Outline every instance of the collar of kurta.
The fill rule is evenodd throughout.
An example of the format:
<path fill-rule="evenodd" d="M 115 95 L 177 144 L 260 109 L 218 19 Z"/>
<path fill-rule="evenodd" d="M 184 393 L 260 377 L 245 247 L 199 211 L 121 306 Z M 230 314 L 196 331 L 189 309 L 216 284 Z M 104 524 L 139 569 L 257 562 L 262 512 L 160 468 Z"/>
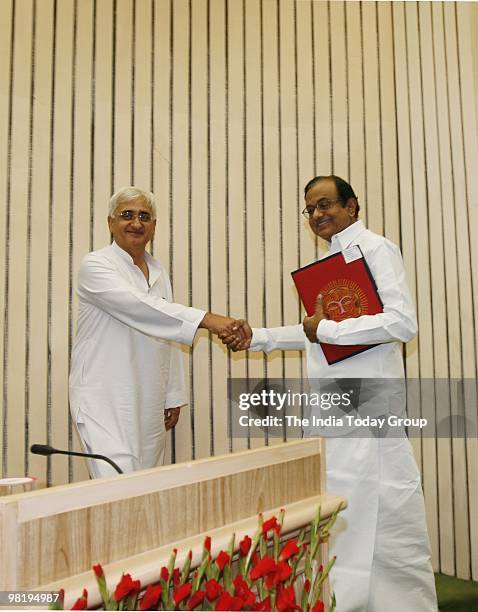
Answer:
<path fill-rule="evenodd" d="M 340 232 L 332 236 L 332 238 L 329 251 L 337 252 L 345 249 L 349 247 L 354 240 L 365 230 L 365 226 L 361 220 L 357 220 L 357 221 L 353 223 Z"/>
<path fill-rule="evenodd" d="M 149 269 L 149 286 L 151 287 L 161 275 L 161 265 L 145 250 L 145 259 Z M 133 260 L 131 256 L 114 241 L 111 244 L 111 246 L 117 255 L 121 257 L 124 261 L 133 266 L 135 265 Z"/>

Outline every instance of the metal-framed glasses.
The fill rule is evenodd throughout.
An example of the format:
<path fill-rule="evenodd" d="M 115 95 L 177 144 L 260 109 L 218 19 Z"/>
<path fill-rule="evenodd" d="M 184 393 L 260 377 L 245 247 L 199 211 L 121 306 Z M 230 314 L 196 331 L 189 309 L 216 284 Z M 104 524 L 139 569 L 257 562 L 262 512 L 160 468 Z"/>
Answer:
<path fill-rule="evenodd" d="M 131 210 L 124 210 L 117 215 L 126 221 L 130 221 L 138 218 L 142 222 L 148 222 L 152 220 L 152 216 L 150 212 L 144 211 L 135 212 Z"/>
<path fill-rule="evenodd" d="M 313 204 L 308 205 L 303 209 L 302 214 L 307 218 L 312 217 L 315 211 L 318 210 L 324 212 L 328 210 L 336 203 L 342 201 L 339 199 L 330 199 L 324 198 Z"/>

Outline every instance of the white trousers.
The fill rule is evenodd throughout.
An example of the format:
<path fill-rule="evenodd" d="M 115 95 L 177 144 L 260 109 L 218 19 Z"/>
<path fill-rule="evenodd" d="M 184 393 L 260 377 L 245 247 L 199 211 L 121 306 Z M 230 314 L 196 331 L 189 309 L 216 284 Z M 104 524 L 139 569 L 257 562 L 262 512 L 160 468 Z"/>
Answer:
<path fill-rule="evenodd" d="M 335 591 L 337 602 L 337 612 L 435 612 L 437 608 L 435 585 L 425 518 L 424 503 L 419 473 L 408 439 L 328 438 L 326 442 L 327 470 L 327 491 L 331 494 L 343 495 L 348 501 L 347 509 L 341 512 L 331 535 L 329 554 L 338 556 L 331 574 L 331 590 Z"/>

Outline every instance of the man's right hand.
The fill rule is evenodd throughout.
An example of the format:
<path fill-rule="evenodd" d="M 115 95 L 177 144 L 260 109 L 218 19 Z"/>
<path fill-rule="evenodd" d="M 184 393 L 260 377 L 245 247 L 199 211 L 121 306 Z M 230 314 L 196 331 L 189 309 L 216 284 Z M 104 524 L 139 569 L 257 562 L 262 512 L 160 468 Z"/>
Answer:
<path fill-rule="evenodd" d="M 229 326 L 229 328 L 222 332 L 219 336 L 225 346 L 235 352 L 249 349 L 252 338 L 252 330 L 249 324 L 246 320 L 241 319 L 235 321 L 233 325 Z"/>
<path fill-rule="evenodd" d="M 204 328 L 217 335 L 222 338 L 223 335 L 231 338 L 231 342 L 233 339 L 242 340 L 247 340 L 247 331 L 243 326 L 241 320 L 238 321 L 234 318 L 207 312 L 199 326 L 200 328 Z"/>

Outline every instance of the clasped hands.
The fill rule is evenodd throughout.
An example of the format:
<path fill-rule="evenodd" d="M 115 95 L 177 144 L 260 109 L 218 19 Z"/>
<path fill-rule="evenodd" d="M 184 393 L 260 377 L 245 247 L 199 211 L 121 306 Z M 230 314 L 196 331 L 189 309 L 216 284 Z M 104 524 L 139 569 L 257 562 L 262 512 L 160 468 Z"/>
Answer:
<path fill-rule="evenodd" d="M 207 329 L 218 336 L 225 346 L 235 352 L 249 349 L 252 338 L 252 330 L 248 322 L 243 319 L 237 319 L 207 312 L 200 326 Z M 303 321 L 303 330 L 310 342 L 317 343 L 317 328 L 321 320 L 328 318 L 324 311 L 322 295 L 319 294 L 316 300 L 314 314 L 310 316 L 306 316 Z"/>

